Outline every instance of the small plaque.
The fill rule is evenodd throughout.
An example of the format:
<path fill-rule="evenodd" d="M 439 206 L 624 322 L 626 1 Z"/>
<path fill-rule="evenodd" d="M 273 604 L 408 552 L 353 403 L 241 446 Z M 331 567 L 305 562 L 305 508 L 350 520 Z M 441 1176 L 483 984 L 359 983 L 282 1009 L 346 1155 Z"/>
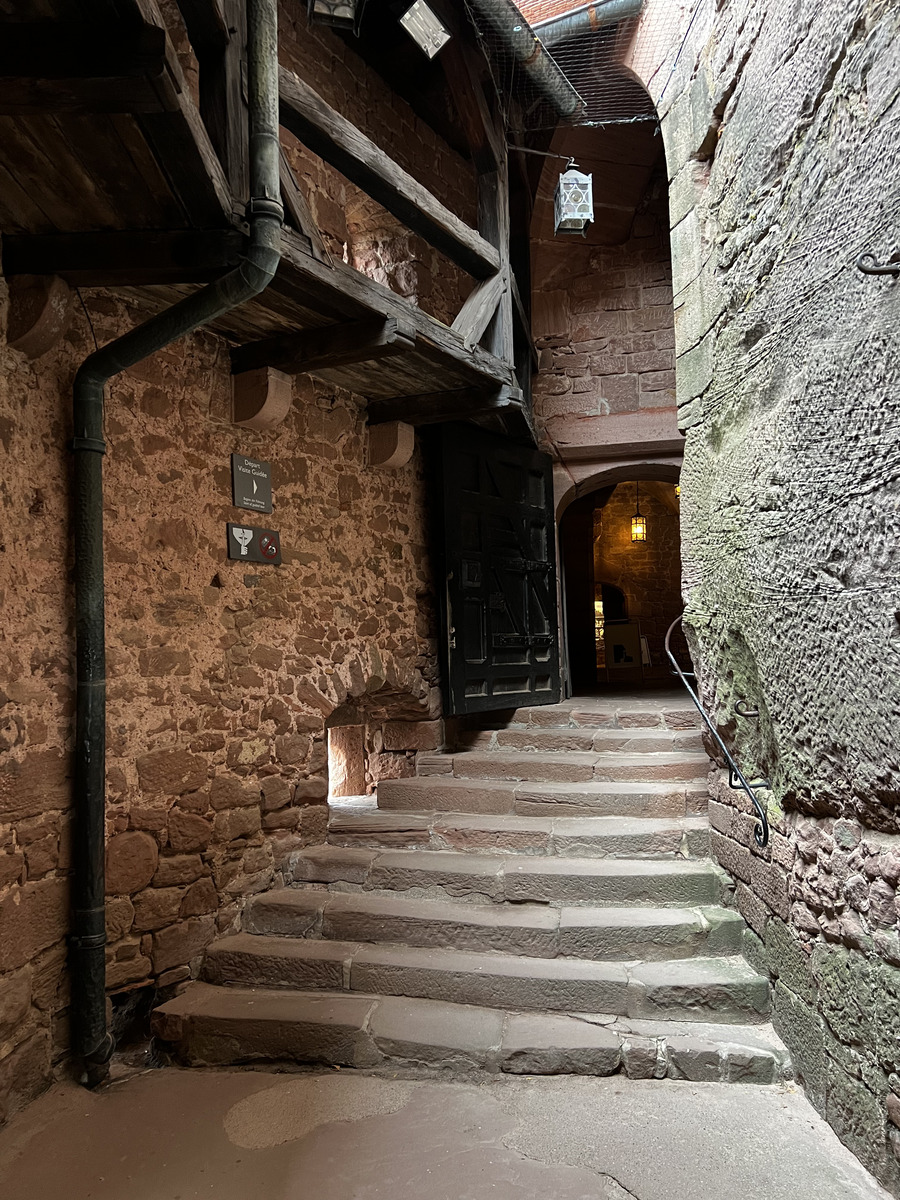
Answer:
<path fill-rule="evenodd" d="M 272 512 L 271 463 L 256 460 L 236 453 L 231 456 L 232 468 L 233 500 L 234 506 L 267 513 Z"/>
<path fill-rule="evenodd" d="M 281 564 L 282 560 L 279 533 L 273 530 L 227 523 L 228 559 L 257 563 Z"/>

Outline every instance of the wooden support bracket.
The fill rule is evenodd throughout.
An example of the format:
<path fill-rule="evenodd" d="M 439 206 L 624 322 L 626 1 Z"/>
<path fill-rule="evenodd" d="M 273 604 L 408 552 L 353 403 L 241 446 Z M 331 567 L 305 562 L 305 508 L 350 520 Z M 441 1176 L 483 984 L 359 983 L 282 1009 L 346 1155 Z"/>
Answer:
<path fill-rule="evenodd" d="M 294 333 L 281 334 L 239 347 L 232 351 L 232 372 L 238 373 L 262 366 L 273 366 L 289 374 L 312 372 L 385 358 L 405 353 L 416 347 L 416 329 L 397 318 L 389 318 L 352 322 Z"/>

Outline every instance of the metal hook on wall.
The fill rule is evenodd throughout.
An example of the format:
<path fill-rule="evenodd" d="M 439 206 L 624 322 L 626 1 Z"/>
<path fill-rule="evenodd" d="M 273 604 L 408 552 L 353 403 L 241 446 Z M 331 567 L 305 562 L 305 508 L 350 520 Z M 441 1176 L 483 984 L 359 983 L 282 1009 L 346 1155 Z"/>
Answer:
<path fill-rule="evenodd" d="M 870 275 L 891 275 L 896 276 L 900 275 L 900 261 L 880 264 L 872 253 L 863 253 L 856 259 L 856 266 L 862 273 Z"/>

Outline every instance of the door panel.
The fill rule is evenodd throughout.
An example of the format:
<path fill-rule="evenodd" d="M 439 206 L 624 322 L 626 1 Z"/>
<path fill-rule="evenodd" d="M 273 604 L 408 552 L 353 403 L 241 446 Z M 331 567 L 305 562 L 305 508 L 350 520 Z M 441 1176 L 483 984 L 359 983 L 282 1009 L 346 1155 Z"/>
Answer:
<path fill-rule="evenodd" d="M 441 427 L 441 473 L 443 564 L 446 584 L 442 608 L 443 671 L 445 712 L 450 715 L 557 702 L 560 696 L 551 461 L 548 455 L 469 425 L 455 424 Z"/>

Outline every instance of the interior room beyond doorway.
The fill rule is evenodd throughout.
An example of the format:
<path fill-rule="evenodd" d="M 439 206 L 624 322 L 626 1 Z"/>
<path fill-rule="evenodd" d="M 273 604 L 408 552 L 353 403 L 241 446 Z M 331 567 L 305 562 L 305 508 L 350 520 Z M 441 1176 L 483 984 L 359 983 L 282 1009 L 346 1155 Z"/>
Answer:
<path fill-rule="evenodd" d="M 656 480 L 627 480 L 597 489 L 570 504 L 560 524 L 567 653 L 572 694 L 581 695 L 605 691 L 670 688 L 673 682 L 664 648 L 666 630 L 682 610 L 679 505 L 677 484 Z"/>

